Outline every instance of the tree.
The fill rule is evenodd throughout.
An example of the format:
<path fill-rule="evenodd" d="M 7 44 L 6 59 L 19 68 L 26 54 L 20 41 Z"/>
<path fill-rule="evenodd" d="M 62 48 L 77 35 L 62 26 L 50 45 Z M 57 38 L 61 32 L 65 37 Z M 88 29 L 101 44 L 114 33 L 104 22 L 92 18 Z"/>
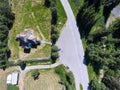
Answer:
<path fill-rule="evenodd" d="M 46 7 L 50 7 L 50 3 L 51 5 L 50 0 L 45 0 L 44 6 L 45 5 Z"/>
<path fill-rule="evenodd" d="M 55 45 L 53 45 L 52 48 L 52 52 L 57 52 L 58 51 L 58 47 Z"/>
<path fill-rule="evenodd" d="M 90 82 L 90 90 L 106 90 L 106 85 L 105 87 L 104 83 L 98 83 L 97 81 L 93 80 Z"/>
<path fill-rule="evenodd" d="M 117 80 L 112 76 L 111 76 L 106 73 L 102 81 L 109 89 L 110 90 L 120 90 L 120 83 L 117 81 L 119 80 Z"/>
<path fill-rule="evenodd" d="M 91 29 L 99 19 L 99 16 L 98 18 L 96 11 L 95 13 L 95 8 L 92 6 L 88 6 L 88 5 L 86 2 L 85 5 L 83 5 L 80 9 L 78 14 L 77 15 L 77 24 L 79 28 L 82 39 L 84 36 L 86 38 L 88 36 Z"/>
<path fill-rule="evenodd" d="M 38 78 L 40 74 L 39 70 L 37 69 L 36 69 L 31 72 L 31 76 L 32 76 L 34 80 L 38 79 Z"/>

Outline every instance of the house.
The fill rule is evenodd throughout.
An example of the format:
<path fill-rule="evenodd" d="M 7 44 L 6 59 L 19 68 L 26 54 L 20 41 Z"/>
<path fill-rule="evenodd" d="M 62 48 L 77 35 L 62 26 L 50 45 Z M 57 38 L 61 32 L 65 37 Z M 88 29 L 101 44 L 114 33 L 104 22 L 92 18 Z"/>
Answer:
<path fill-rule="evenodd" d="M 27 29 L 25 29 L 23 33 L 17 34 L 16 39 L 16 40 L 20 42 L 20 45 L 25 49 L 29 49 L 33 47 L 31 46 L 38 45 L 40 44 L 40 40 L 36 37 L 34 35 L 33 30 Z"/>
<path fill-rule="evenodd" d="M 7 84 L 16 85 L 18 82 L 18 77 L 19 73 L 18 72 L 14 72 L 10 74 L 7 76 L 7 83 L 6 81 Z"/>

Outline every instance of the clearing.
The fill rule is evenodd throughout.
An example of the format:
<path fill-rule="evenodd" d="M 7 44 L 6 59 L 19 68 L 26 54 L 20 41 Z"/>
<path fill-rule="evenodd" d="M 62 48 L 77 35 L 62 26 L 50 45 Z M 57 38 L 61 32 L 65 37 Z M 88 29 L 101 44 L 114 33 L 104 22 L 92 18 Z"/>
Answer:
<path fill-rule="evenodd" d="M 41 45 L 40 45 L 36 48 L 31 49 L 30 53 L 24 53 L 24 49 L 22 49 L 19 45 L 19 44 L 15 39 L 17 34 L 19 34 L 25 30 L 23 29 L 33 29 L 34 31 L 35 36 L 39 37 L 39 39 L 43 41 L 50 42 L 50 38 L 51 24 L 51 13 L 50 8 L 45 7 L 44 4 L 44 0 L 11 0 L 12 11 L 15 13 L 15 19 L 14 24 L 10 32 L 9 39 L 9 47 L 11 51 L 11 55 L 10 60 L 14 60 L 18 59 L 25 60 L 23 59 L 39 58 L 37 57 L 42 58 L 51 56 L 50 55 L 51 49 L 51 45 L 47 44 L 47 45 L 42 43 Z"/>
<path fill-rule="evenodd" d="M 50 70 L 40 70 L 40 73 L 39 78 L 40 79 L 34 80 L 32 76 L 31 78 L 31 71 L 29 71 L 26 75 L 24 81 L 25 79 L 24 83 L 25 81 L 25 85 L 24 90 L 62 90 L 62 87 L 64 87 L 60 84 L 59 83 L 60 79 L 58 75 L 54 72 L 54 69 Z"/>

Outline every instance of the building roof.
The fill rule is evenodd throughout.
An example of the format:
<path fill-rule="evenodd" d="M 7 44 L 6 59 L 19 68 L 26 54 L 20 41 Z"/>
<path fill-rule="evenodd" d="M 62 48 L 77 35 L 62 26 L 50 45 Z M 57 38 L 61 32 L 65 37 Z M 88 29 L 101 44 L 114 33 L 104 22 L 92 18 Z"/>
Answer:
<path fill-rule="evenodd" d="M 33 46 L 31 45 L 36 45 L 40 44 L 40 42 L 39 38 L 34 35 L 33 30 L 29 29 L 25 29 L 24 32 L 23 32 L 19 34 L 17 34 L 16 39 L 17 40 L 20 42 L 22 47 L 26 49 L 29 49 Z"/>
<path fill-rule="evenodd" d="M 7 76 L 7 84 L 9 84 L 16 85 L 18 81 L 18 74 L 20 73 L 16 72 L 14 72 L 10 74 Z"/>

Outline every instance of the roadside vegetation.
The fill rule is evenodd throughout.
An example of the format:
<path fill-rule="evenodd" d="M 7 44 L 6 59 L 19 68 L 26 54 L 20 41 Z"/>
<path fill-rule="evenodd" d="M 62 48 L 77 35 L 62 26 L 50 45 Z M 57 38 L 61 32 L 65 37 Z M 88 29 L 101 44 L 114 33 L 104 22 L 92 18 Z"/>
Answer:
<path fill-rule="evenodd" d="M 68 0 L 72 10 L 75 16 L 76 17 L 80 8 L 84 3 L 84 0 Z"/>
<path fill-rule="evenodd" d="M 56 42 L 58 39 L 62 30 L 63 25 L 64 26 L 67 19 L 64 9 L 60 1 L 61 0 L 51 0 L 51 17 L 52 15 L 51 24 L 51 40 L 52 44 L 51 57 L 51 62 L 54 63 L 55 63 L 59 56 L 58 55 L 58 49 L 56 45 L 55 47 Z"/>
<path fill-rule="evenodd" d="M 117 18 L 116 21 L 115 21 L 106 28 L 106 23 L 111 13 L 111 11 L 114 7 L 120 3 L 120 1 L 118 0 L 113 0 L 115 1 L 109 0 L 84 0 L 84 4 L 81 6 L 77 15 L 77 24 L 79 28 L 79 31 L 81 35 L 82 40 L 84 40 L 84 45 L 85 55 L 87 62 L 89 75 L 90 83 L 90 90 L 119 90 L 120 88 L 120 81 L 119 83 L 120 77 L 120 46 L 119 48 L 120 43 L 120 39 L 119 35 L 120 33 L 119 28 L 120 30 L 120 18 Z M 101 75 L 101 73 L 102 69 L 103 71 Z"/>
<path fill-rule="evenodd" d="M 11 85 L 7 85 L 7 90 L 18 90 L 20 89 L 16 86 Z"/>
<path fill-rule="evenodd" d="M 81 83 L 80 86 L 80 90 L 83 90 L 83 87 Z"/>
<path fill-rule="evenodd" d="M 59 83 L 60 83 L 65 86 L 66 90 L 76 90 L 75 87 L 75 82 L 72 72 L 70 72 L 69 70 L 65 70 L 67 69 L 62 65 L 59 66 L 55 68 L 55 72 L 59 75 L 60 79 Z"/>

